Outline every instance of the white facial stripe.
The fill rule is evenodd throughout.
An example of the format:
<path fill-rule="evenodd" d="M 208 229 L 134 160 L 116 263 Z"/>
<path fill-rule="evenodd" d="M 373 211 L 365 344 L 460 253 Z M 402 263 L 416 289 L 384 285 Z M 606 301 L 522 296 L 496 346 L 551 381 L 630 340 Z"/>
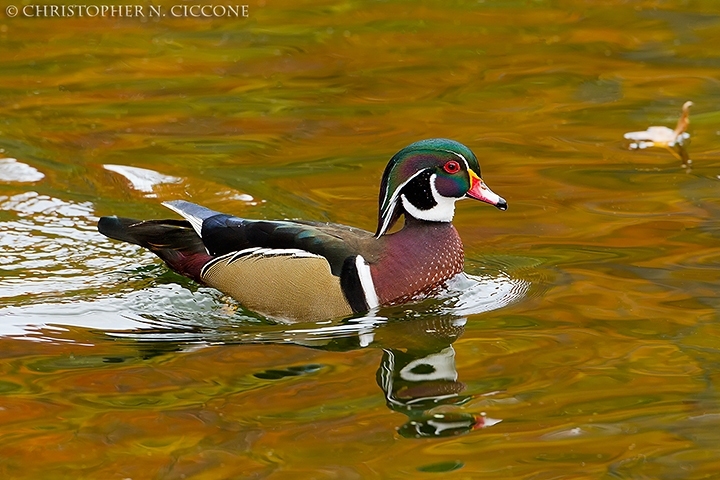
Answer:
<path fill-rule="evenodd" d="M 379 302 L 369 266 L 361 255 L 357 255 L 355 262 L 358 275 L 368 308 L 373 309 L 379 306 Z"/>
<path fill-rule="evenodd" d="M 433 197 L 437 205 L 427 210 L 422 210 L 414 206 L 403 193 L 401 197 L 403 206 L 407 213 L 413 217 L 421 220 L 441 222 L 451 222 L 454 216 L 455 206 L 455 202 L 459 199 L 454 197 L 446 197 L 440 194 L 435 186 L 436 174 L 432 174 L 430 178 L 430 186 Z"/>
<path fill-rule="evenodd" d="M 463 162 L 465 164 L 466 170 L 470 170 L 469 164 L 465 157 L 461 154 L 457 152 L 450 150 L 441 150 L 453 154 L 459 157 Z"/>
<path fill-rule="evenodd" d="M 379 232 L 377 236 L 378 237 L 379 237 L 385 233 L 389 226 L 390 219 L 391 219 L 390 215 L 388 215 L 388 212 L 392 210 L 392 208 L 395 204 L 397 202 L 397 198 L 395 198 L 389 205 L 382 217 L 383 218 L 383 222 L 382 227 Z"/>
<path fill-rule="evenodd" d="M 390 213 L 397 202 L 401 189 L 417 176 L 425 170 L 420 170 L 413 175 L 399 186 L 395 190 L 392 195 L 391 199 L 384 211 L 382 212 L 383 224 L 378 235 L 378 237 L 384 234 L 388 227 L 391 219 Z M 386 199 L 387 197 L 387 191 L 386 193 Z"/>

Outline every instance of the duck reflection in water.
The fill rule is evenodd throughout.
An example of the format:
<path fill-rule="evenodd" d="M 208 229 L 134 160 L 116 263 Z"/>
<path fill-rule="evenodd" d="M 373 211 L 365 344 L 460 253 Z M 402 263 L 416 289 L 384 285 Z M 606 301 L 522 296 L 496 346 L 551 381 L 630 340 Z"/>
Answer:
<path fill-rule="evenodd" d="M 410 309 L 406 306 L 385 308 L 377 312 L 330 322 L 287 324 L 263 322 L 243 322 L 243 327 L 228 321 L 227 314 L 196 316 L 181 319 L 176 315 L 163 318 L 145 317 L 152 325 L 133 332 L 114 332 L 118 336 L 140 340 L 145 356 L 153 356 L 183 349 L 182 345 L 227 345 L 249 344 L 294 345 L 331 352 L 344 352 L 379 347 L 384 353 L 376 375 L 377 382 L 385 395 L 387 407 L 406 416 L 408 420 L 398 428 L 399 434 L 407 438 L 441 437 L 460 435 L 497 424 L 502 420 L 487 417 L 481 410 L 476 399 L 499 393 L 495 391 L 468 392 L 457 371 L 453 343 L 463 335 L 468 315 L 479 315 L 501 308 L 524 298 L 531 284 L 522 278 L 514 278 L 502 272 L 477 276 L 464 274 L 452 280 L 446 297 L 417 303 Z M 308 374 L 322 370 L 324 365 L 307 364 L 256 371 L 252 375 L 259 379 L 271 381 Z"/>
<path fill-rule="evenodd" d="M 410 420 L 397 430 L 403 437 L 443 437 L 464 434 L 472 430 L 494 425 L 501 420 L 486 417 L 483 412 L 477 414 L 462 411 L 461 406 L 474 397 L 470 395 L 460 395 L 466 388 L 465 384 L 458 381 L 458 374 L 455 365 L 455 352 L 451 344 L 439 351 L 408 351 L 385 349 L 382 362 L 377 373 L 377 381 L 385 394 L 388 407 L 407 416 Z M 442 409 L 438 407 L 451 407 Z"/>
<path fill-rule="evenodd" d="M 465 406 L 476 397 L 491 395 L 498 392 L 483 392 L 476 394 L 464 394 L 467 386 L 460 381 L 455 362 L 455 351 L 452 345 L 464 332 L 466 318 L 448 314 L 415 316 L 411 310 L 391 317 L 366 317 L 347 319 L 337 324 L 299 328 L 289 328 L 275 329 L 268 325 L 252 332 L 224 332 L 220 329 L 206 326 L 175 330 L 167 327 L 157 330 L 152 329 L 118 335 L 142 340 L 143 359 L 184 349 L 177 343 L 250 344 L 294 345 L 333 352 L 344 352 L 367 348 L 381 348 L 384 353 L 376 375 L 377 382 L 384 394 L 388 408 L 406 416 L 408 420 L 396 430 L 406 438 L 445 437 L 466 434 L 474 430 L 492 426 L 502 421 L 488 417 L 481 411 L 471 411 Z M 271 381 L 315 372 L 322 369 L 323 365 L 310 364 L 258 371 L 253 374 L 256 378 Z"/>
<path fill-rule="evenodd" d="M 493 391 L 467 393 L 456 368 L 454 342 L 463 335 L 468 315 L 478 315 L 503 307 L 524 297 L 529 287 L 529 282 L 503 274 L 489 275 L 483 277 L 465 276 L 457 279 L 450 285 L 453 289 L 446 299 L 418 302 L 412 310 L 403 305 L 381 310 L 382 317 L 371 314 L 330 322 L 289 324 L 245 324 L 241 331 L 224 316 L 204 316 L 201 322 L 195 317 L 180 321 L 174 316 L 166 320 L 154 317 L 151 322 L 160 328 L 147 328 L 130 333 L 117 331 L 115 335 L 142 340 L 145 356 L 153 356 L 184 349 L 178 345 L 219 344 L 249 344 L 294 345 L 331 352 L 343 352 L 371 348 L 381 348 L 384 353 L 376 375 L 377 382 L 385 395 L 387 407 L 406 416 L 408 420 L 398 428 L 399 434 L 407 438 L 444 437 L 463 434 L 497 424 L 502 420 L 490 418 L 471 404 L 474 399 L 498 393 Z M 322 365 L 308 364 L 257 371 L 252 374 L 257 378 L 270 381 L 312 373 L 323 369 Z"/>
<path fill-rule="evenodd" d="M 348 321 L 342 325 L 303 330 L 296 329 L 265 335 L 255 336 L 256 342 L 281 343 L 286 344 L 290 342 L 308 347 L 331 351 L 348 351 L 366 347 L 381 348 L 384 353 L 376 375 L 377 383 L 383 391 L 389 408 L 408 417 L 408 421 L 397 429 L 401 436 L 410 438 L 454 436 L 497 424 L 502 420 L 486 417 L 483 412 L 469 412 L 462 407 L 478 395 L 463 394 L 467 386 L 460 381 L 455 362 L 455 351 L 452 344 L 463 334 L 466 318 L 449 315 L 441 316 L 409 319 L 391 319 L 367 317 Z M 260 372 L 254 376 L 269 379 L 268 372 Z M 272 372 L 275 379 L 284 375 L 276 370 Z M 293 376 L 300 373 L 294 370 L 286 373 Z"/>

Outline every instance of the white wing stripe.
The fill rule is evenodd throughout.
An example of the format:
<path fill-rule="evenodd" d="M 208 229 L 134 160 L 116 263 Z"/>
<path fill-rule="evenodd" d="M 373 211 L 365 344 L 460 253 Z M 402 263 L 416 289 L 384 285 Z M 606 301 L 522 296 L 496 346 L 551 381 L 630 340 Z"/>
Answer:
<path fill-rule="evenodd" d="M 379 302 L 369 266 L 361 255 L 356 255 L 356 267 L 358 275 L 365 297 L 365 299 L 369 309 L 371 310 L 379 306 Z"/>

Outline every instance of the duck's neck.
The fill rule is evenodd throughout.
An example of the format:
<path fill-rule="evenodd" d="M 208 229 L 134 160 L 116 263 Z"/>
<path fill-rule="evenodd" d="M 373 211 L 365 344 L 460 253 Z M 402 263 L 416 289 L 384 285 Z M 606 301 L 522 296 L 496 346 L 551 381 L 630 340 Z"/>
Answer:
<path fill-rule="evenodd" d="M 406 216 L 405 223 L 402 229 L 395 233 L 381 237 L 386 254 L 370 267 L 379 301 L 385 305 L 397 304 L 420 299 L 434 293 L 449 279 L 463 271 L 464 257 L 462 242 L 451 222 L 429 222 Z"/>

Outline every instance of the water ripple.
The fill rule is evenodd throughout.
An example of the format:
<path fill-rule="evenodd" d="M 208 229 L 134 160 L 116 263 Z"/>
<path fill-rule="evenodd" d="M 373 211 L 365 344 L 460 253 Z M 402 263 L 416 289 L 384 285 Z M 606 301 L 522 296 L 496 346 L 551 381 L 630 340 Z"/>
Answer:
<path fill-rule="evenodd" d="M 45 176 L 45 175 L 32 166 L 20 162 L 13 158 L 0 158 L 0 182 L 12 182 L 27 183 L 41 181 Z"/>

